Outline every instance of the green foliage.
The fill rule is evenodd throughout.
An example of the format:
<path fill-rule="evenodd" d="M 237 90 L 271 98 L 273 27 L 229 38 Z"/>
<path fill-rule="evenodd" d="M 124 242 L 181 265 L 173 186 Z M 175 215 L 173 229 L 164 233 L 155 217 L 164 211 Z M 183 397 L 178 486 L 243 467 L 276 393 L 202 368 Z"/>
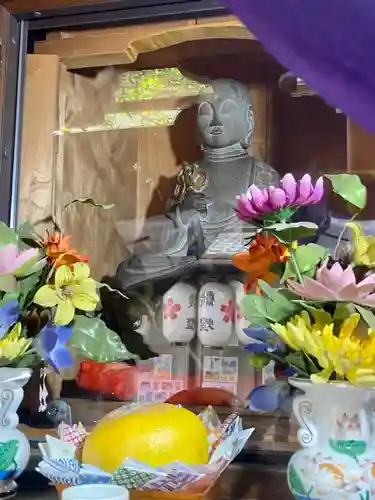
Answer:
<path fill-rule="evenodd" d="M 116 333 L 106 327 L 105 323 L 99 318 L 91 318 L 81 315 L 76 315 L 73 324 L 73 333 L 69 343 L 77 349 L 84 357 L 105 363 L 131 359 L 133 359 L 137 356 L 127 351 L 120 338 Z"/>
<path fill-rule="evenodd" d="M 17 282 L 16 278 L 12 275 L 1 275 L 0 278 L 0 291 L 6 292 L 9 293 L 16 292 L 17 290 Z"/>
<path fill-rule="evenodd" d="M 288 299 L 282 294 L 268 285 L 268 284 L 260 280 L 259 284 L 264 292 L 264 295 L 252 294 L 246 295 L 243 300 L 243 305 L 245 317 L 251 325 L 268 326 L 272 323 L 277 323 L 282 322 L 298 311 L 299 307 Z"/>
<path fill-rule="evenodd" d="M 296 248 L 294 252 L 295 261 L 302 276 L 306 275 L 312 277 L 315 275 L 316 267 L 318 264 L 328 256 L 328 249 L 316 244 L 310 244 L 306 245 L 302 245 Z M 282 279 L 284 281 L 288 279 L 296 277 L 295 270 L 292 262 L 289 259 L 285 266 L 285 270 Z"/>
<path fill-rule="evenodd" d="M 301 351 L 297 352 L 293 352 L 287 355 L 285 359 L 288 364 L 295 369 L 298 374 L 303 377 L 309 377 L 313 374 L 319 373 L 320 369 L 310 357 L 306 355 Z"/>
<path fill-rule="evenodd" d="M 316 307 L 310 304 L 305 302 L 303 305 L 304 305 L 304 309 L 306 309 L 310 314 L 313 318 L 315 322 L 323 325 L 332 323 L 332 318 L 330 314 L 323 309 L 321 308 Z"/>
<path fill-rule="evenodd" d="M 326 174 L 325 177 L 330 180 L 334 192 L 346 201 L 360 209 L 364 209 L 366 205 L 367 197 L 367 188 L 363 184 L 359 176 L 351 174 L 338 174 L 332 175 Z"/>
<path fill-rule="evenodd" d="M 4 222 L 0 222 L 0 247 L 3 247 L 10 244 L 17 244 L 18 240 L 18 237 L 16 232 L 11 228 L 7 226 Z"/>
<path fill-rule="evenodd" d="M 255 354 L 250 353 L 249 362 L 250 365 L 257 369 L 261 369 L 268 365 L 270 361 L 270 357 L 267 353 Z"/>
<path fill-rule="evenodd" d="M 305 237 L 311 236 L 317 233 L 318 227 L 316 224 L 309 222 L 305 222 L 291 223 L 284 222 L 280 223 L 272 224 L 263 229 L 268 232 L 275 235 L 276 238 L 282 242 L 287 244 Z"/>
<path fill-rule="evenodd" d="M 371 329 L 375 331 L 375 316 L 372 311 L 369 310 L 357 304 L 354 304 L 355 309 L 356 309 L 363 319 Z"/>

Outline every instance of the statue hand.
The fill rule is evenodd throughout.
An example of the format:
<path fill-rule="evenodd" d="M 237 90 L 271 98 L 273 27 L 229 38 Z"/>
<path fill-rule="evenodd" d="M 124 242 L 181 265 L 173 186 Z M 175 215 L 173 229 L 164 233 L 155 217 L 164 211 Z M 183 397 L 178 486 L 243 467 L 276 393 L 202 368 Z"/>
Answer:
<path fill-rule="evenodd" d="M 207 208 L 209 204 L 209 199 L 202 193 L 188 193 L 181 205 L 181 212 L 188 211 L 193 211 L 198 212 L 201 216 L 206 217 L 207 213 Z"/>

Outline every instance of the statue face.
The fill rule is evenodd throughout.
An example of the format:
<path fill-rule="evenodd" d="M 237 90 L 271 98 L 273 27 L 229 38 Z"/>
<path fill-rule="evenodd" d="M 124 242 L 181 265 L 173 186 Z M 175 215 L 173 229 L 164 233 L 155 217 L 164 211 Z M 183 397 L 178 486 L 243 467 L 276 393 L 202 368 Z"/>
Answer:
<path fill-rule="evenodd" d="M 202 102 L 199 107 L 197 121 L 199 130 L 203 140 L 203 144 L 211 148 L 220 148 L 229 146 L 238 143 L 243 143 L 245 148 L 249 144 L 254 125 L 251 107 L 248 103 L 228 97 L 224 98 L 218 95 L 214 95 L 208 100 Z"/>

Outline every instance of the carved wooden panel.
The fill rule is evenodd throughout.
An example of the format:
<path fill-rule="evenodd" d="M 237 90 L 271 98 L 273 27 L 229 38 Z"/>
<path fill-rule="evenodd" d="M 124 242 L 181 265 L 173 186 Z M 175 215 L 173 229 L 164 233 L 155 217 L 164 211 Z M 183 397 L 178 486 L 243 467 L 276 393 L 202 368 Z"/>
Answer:
<path fill-rule="evenodd" d="M 182 44 L 196 41 L 217 39 L 226 40 L 247 40 L 254 41 L 254 37 L 241 22 L 235 16 L 225 16 L 212 19 L 197 20 L 197 19 L 113 28 L 98 30 L 88 30 L 80 32 L 64 33 L 50 37 L 46 40 L 38 42 L 35 49 L 37 53 L 52 54 L 57 54 L 68 68 L 98 67 L 103 66 L 135 63 L 139 55 Z"/>

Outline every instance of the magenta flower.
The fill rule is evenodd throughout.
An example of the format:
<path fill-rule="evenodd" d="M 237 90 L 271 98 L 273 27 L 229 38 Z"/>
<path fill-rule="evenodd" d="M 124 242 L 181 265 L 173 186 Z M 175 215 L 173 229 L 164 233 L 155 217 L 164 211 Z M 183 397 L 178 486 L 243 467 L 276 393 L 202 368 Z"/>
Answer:
<path fill-rule="evenodd" d="M 0 248 L 0 275 L 5 275 L 14 274 L 23 266 L 30 261 L 34 265 L 39 259 L 40 255 L 38 249 L 31 248 L 26 250 L 20 250 L 17 245 L 12 243 Z"/>
<path fill-rule="evenodd" d="M 353 268 L 350 266 L 345 269 L 337 262 L 329 269 L 327 265 L 327 261 L 318 268 L 315 279 L 305 276 L 302 284 L 288 279 L 288 285 L 293 292 L 302 297 L 309 300 L 337 302 L 339 301 L 356 303 L 357 304 L 371 307 L 375 307 L 375 273 L 357 283 Z"/>
<path fill-rule="evenodd" d="M 246 194 L 239 196 L 237 200 L 236 211 L 240 219 L 245 220 L 260 218 L 267 214 L 279 211 L 286 208 L 299 207 L 318 203 L 323 198 L 324 192 L 324 184 L 323 177 L 319 178 L 314 187 L 309 174 L 305 174 L 298 183 L 292 174 L 288 173 L 280 180 L 280 187 L 269 187 L 265 189 L 261 189 L 254 185 L 250 186 Z"/>

